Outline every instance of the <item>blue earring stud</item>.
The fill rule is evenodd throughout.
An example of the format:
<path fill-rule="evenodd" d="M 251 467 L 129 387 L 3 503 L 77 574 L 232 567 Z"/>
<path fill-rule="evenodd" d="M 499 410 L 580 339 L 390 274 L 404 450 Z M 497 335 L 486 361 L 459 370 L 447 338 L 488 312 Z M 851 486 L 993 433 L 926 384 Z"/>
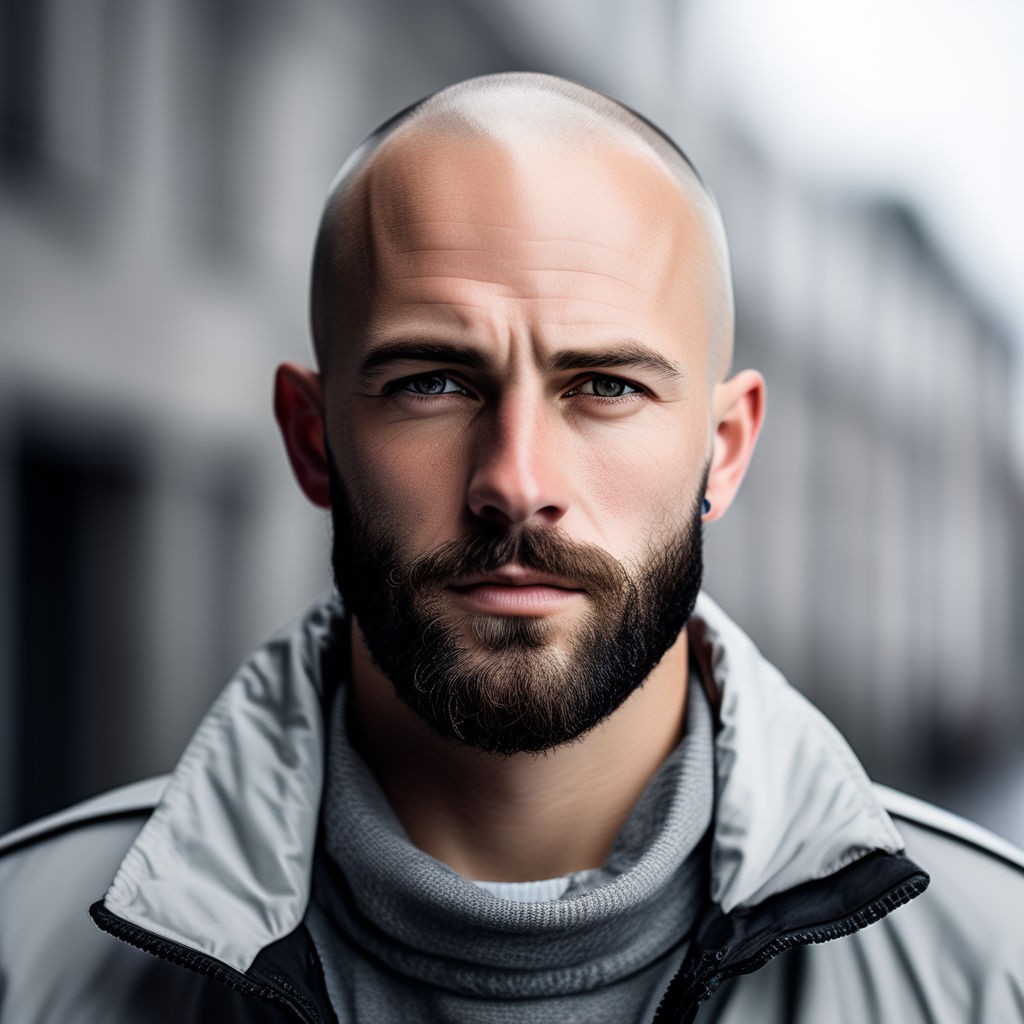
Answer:
<path fill-rule="evenodd" d="M 702 514 L 707 514 L 711 509 L 711 504 L 709 500 L 705 497 L 702 504 Z"/>

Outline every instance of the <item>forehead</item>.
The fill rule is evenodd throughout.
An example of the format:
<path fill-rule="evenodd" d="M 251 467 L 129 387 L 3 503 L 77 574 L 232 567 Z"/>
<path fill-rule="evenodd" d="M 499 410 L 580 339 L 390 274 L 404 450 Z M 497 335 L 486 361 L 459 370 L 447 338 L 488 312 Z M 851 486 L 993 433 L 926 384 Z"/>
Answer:
<path fill-rule="evenodd" d="M 706 297 L 710 261 L 707 225 L 702 211 L 682 183 L 642 147 L 591 133 L 556 140 L 527 135 L 516 140 L 446 135 L 419 129 L 387 140 L 367 163 L 348 195 L 344 213 L 349 238 L 357 239 L 359 261 L 348 260 L 350 273 L 359 262 L 370 324 L 384 310 L 388 317 L 471 320 L 477 300 L 493 310 L 500 299 L 518 315 L 532 313 L 551 319 L 554 308 L 563 326 L 607 319 L 629 330 L 643 329 L 646 317 L 694 319 Z"/>
<path fill-rule="evenodd" d="M 503 229 L 526 238 L 589 242 L 616 253 L 641 256 L 651 263 L 678 239 L 673 231 L 684 219 L 691 235 L 700 229 L 696 212 L 685 198 L 680 186 L 654 158 L 637 145 L 631 147 L 611 137 L 582 133 L 553 140 L 531 132 L 514 139 L 448 135 L 421 130 L 397 136 L 384 144 L 366 169 L 367 183 L 364 211 L 376 228 L 378 240 L 399 245 L 418 243 L 445 248 L 462 233 Z"/>

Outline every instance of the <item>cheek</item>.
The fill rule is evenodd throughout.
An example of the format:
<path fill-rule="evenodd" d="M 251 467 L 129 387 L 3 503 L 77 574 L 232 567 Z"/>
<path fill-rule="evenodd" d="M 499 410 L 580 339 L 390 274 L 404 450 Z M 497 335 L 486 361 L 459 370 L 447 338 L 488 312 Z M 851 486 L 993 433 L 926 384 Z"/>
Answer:
<path fill-rule="evenodd" d="M 348 486 L 372 515 L 386 516 L 389 521 L 400 526 L 402 535 L 410 539 L 413 548 L 450 539 L 453 522 L 458 519 L 464 499 L 462 456 L 458 444 L 453 444 L 451 436 L 433 437 L 421 430 L 403 429 L 364 435 L 356 428 L 341 432 L 339 451 L 346 451 L 346 456 L 339 459 L 339 470 Z"/>
<path fill-rule="evenodd" d="M 705 462 L 706 431 L 682 425 L 673 417 L 666 416 L 648 429 L 625 430 L 615 437 L 603 437 L 600 443 L 592 443 L 581 453 L 580 492 L 577 497 L 582 510 L 609 550 L 627 555 L 640 550 L 648 542 L 675 530 L 690 516 L 697 498 Z"/>

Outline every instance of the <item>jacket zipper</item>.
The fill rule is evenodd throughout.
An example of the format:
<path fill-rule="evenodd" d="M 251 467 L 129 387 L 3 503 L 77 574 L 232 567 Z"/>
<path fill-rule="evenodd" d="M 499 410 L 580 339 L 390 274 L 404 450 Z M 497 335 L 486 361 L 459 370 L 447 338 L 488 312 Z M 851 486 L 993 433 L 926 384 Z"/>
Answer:
<path fill-rule="evenodd" d="M 296 987 L 282 978 L 274 977 L 277 987 L 254 982 L 241 972 L 222 963 L 214 958 L 187 948 L 130 923 L 112 913 L 99 901 L 90 908 L 91 917 L 101 929 L 132 946 L 227 985 L 242 993 L 284 1009 L 303 1024 L 323 1024 L 316 1010 Z"/>
<path fill-rule="evenodd" d="M 797 930 L 779 935 L 752 954 L 735 961 L 725 962 L 725 949 L 706 952 L 692 972 L 692 981 L 684 977 L 685 962 L 669 984 L 656 1010 L 652 1024 L 690 1024 L 696 1016 L 700 1002 L 706 1000 L 724 980 L 759 969 L 776 956 L 795 946 L 823 942 L 847 936 L 880 919 L 917 896 L 928 886 L 926 878 L 917 877 L 908 880 L 852 914 L 828 925 Z"/>

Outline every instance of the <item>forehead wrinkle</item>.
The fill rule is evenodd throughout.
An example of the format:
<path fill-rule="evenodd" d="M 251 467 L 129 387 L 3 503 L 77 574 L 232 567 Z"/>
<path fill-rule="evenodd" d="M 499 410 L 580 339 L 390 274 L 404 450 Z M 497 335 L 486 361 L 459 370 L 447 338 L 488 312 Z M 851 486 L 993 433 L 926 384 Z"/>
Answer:
<path fill-rule="evenodd" d="M 420 299 L 411 298 L 407 299 L 398 299 L 398 304 L 406 306 L 441 306 L 454 309 L 459 308 L 481 310 L 479 311 L 490 313 L 491 311 L 490 307 L 459 301 Z"/>
<path fill-rule="evenodd" d="M 463 301 L 456 301 L 444 299 L 399 298 L 395 300 L 400 306 L 439 306 L 457 308 L 474 309 L 489 313 L 493 312 L 491 307 Z M 542 295 L 534 295 L 520 296 L 516 295 L 513 301 L 539 301 L 543 300 L 570 303 L 578 303 L 582 301 L 577 297 L 566 297 Z M 630 311 L 613 303 L 594 299 L 588 299 L 584 301 L 588 305 L 600 305 L 628 314 Z M 560 322 L 560 326 L 572 326 L 572 322 Z"/>
<path fill-rule="evenodd" d="M 637 254 L 625 253 L 622 249 L 583 240 L 526 238 L 518 244 L 526 248 L 559 246 L 560 251 L 545 253 L 518 253 L 507 246 L 450 244 L 442 237 L 431 244 L 391 249 L 391 254 L 400 258 L 407 257 L 413 272 L 397 267 L 395 277 L 402 280 L 455 279 L 484 282 L 489 279 L 465 272 L 458 257 L 479 255 L 489 257 L 503 266 L 510 265 L 516 276 L 532 273 L 577 275 L 598 277 L 630 288 L 647 297 L 651 294 L 650 290 L 629 279 L 629 275 L 618 272 L 619 266 L 636 267 Z M 572 258 L 581 256 L 578 250 L 582 247 L 589 247 L 597 251 L 573 263 Z M 452 268 L 435 266 L 436 259 L 444 260 L 447 255 L 453 258 Z M 605 252 L 615 259 L 599 259 Z M 555 261 L 550 263 L 532 261 L 544 259 Z M 566 252 L 565 246 L 578 251 Z M 422 267 L 428 272 L 415 272 Z"/>
<path fill-rule="evenodd" d="M 529 267 L 530 272 L 546 272 L 564 274 L 576 274 L 600 277 L 633 289 L 646 296 L 651 295 L 648 290 L 614 275 L 602 272 L 572 267 Z M 465 276 L 465 274 L 453 272 L 449 274 L 442 273 L 430 274 L 401 274 L 402 280 L 408 281 L 437 280 L 468 282 L 493 285 L 502 288 L 507 292 L 511 291 L 510 286 L 505 283 L 491 279 Z M 551 296 L 555 298 L 568 298 L 565 296 Z M 512 296 L 517 297 L 529 298 L 529 296 Z M 547 296 L 536 296 L 540 298 Z"/>
<path fill-rule="evenodd" d="M 490 230 L 517 232 L 523 232 L 522 228 L 516 225 L 502 224 L 468 220 L 460 218 L 422 218 L 419 223 L 426 227 L 439 226 L 449 227 L 454 226 L 466 227 L 474 229 L 483 228 Z"/>
<path fill-rule="evenodd" d="M 511 292 L 510 286 L 505 283 L 489 278 L 470 277 L 463 274 L 451 273 L 453 274 L 436 273 L 438 274 L 401 274 L 401 281 L 415 281 L 438 280 L 453 282 L 459 282 L 475 284 L 483 284 L 503 289 L 507 293 Z"/>
<path fill-rule="evenodd" d="M 454 253 L 461 252 L 480 254 L 486 254 L 498 256 L 503 255 L 503 251 L 498 249 L 459 246 L 446 247 L 445 251 Z M 395 250 L 396 254 L 401 255 L 414 255 L 426 253 L 432 253 L 437 250 L 433 247 L 416 247 L 418 248 L 400 249 Z"/>
<path fill-rule="evenodd" d="M 530 268 L 531 271 L 560 273 L 565 274 L 577 274 L 600 277 L 631 288 L 646 296 L 650 295 L 649 291 L 634 283 L 612 274 L 600 271 L 576 267 L 555 267 L 535 266 Z"/>
<path fill-rule="evenodd" d="M 583 245 L 601 249 L 615 254 L 621 256 L 622 254 L 619 249 L 598 242 L 591 239 L 571 238 L 552 238 L 548 239 L 536 239 L 532 240 L 534 244 L 543 245 L 563 244 L 578 245 Z"/>
<path fill-rule="evenodd" d="M 567 328 L 571 330 L 580 329 L 606 330 L 611 329 L 621 330 L 628 334 L 634 330 L 630 325 L 613 321 L 581 320 L 579 321 L 553 321 L 549 322 L 549 326 L 553 328 Z"/>
<path fill-rule="evenodd" d="M 397 255 L 405 255 L 434 252 L 440 247 L 445 251 L 499 254 L 504 254 L 508 251 L 503 245 L 493 247 L 464 245 L 447 243 L 441 245 L 437 243 L 421 246 L 395 247 L 392 251 Z M 582 246 L 600 249 L 619 257 L 623 255 L 621 249 L 597 242 L 591 239 L 573 238 L 528 238 L 520 238 L 520 244 L 530 246 L 549 246 L 558 245 L 576 247 Z M 456 222 L 450 222 L 476 231 L 480 229 L 510 231 L 521 235 L 529 234 L 529 229 L 518 226 L 501 226 L 461 220 Z M 421 225 L 431 226 L 441 222 L 422 220 Z"/>
<path fill-rule="evenodd" d="M 518 294 L 509 298 L 514 302 L 549 301 L 566 304 L 601 305 L 629 314 L 630 310 L 614 303 L 589 297 L 569 296 L 553 294 L 525 295 Z"/>
<path fill-rule="evenodd" d="M 593 240 L 574 237 L 556 237 L 554 238 L 541 238 L 523 239 L 524 244 L 543 246 L 552 245 L 561 245 L 586 246 L 600 249 L 621 256 L 621 250 Z M 445 224 L 457 224 L 461 226 L 474 228 L 483 227 L 488 229 L 524 233 L 524 229 L 511 225 L 486 224 L 461 220 L 424 220 L 424 225 Z M 484 252 L 500 253 L 502 251 L 483 248 L 462 246 L 448 246 L 451 251 Z M 432 246 L 395 249 L 397 254 L 409 254 L 434 251 Z"/>

